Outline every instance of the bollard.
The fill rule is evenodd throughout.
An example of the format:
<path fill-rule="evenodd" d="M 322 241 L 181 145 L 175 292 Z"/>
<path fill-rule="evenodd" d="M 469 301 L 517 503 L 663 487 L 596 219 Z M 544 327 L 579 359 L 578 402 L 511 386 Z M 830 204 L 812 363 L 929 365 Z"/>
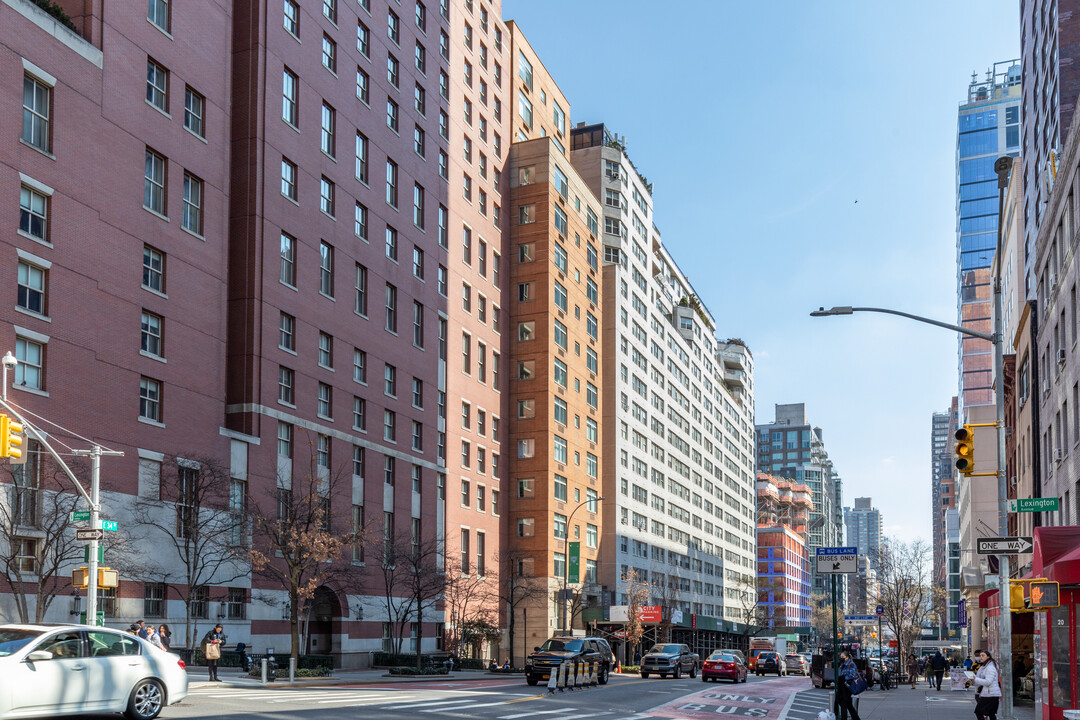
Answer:
<path fill-rule="evenodd" d="M 591 663 L 590 674 L 590 686 L 598 686 L 598 674 L 597 664 L 595 661 Z"/>
<path fill-rule="evenodd" d="M 268 667 L 268 663 L 266 658 L 260 659 L 261 673 L 261 681 L 264 685 L 267 683 Z"/>
<path fill-rule="evenodd" d="M 552 668 L 549 674 L 549 678 L 547 684 L 547 688 L 549 693 L 554 694 L 558 684 L 558 676 L 559 672 L 557 668 Z"/>
<path fill-rule="evenodd" d="M 560 692 L 565 691 L 567 678 L 568 668 L 567 661 L 563 661 L 556 670 L 558 677 L 558 681 L 557 685 Z"/>
<path fill-rule="evenodd" d="M 290 683 L 295 683 L 296 665 L 296 657 L 290 657 L 289 664 L 289 679 Z"/>

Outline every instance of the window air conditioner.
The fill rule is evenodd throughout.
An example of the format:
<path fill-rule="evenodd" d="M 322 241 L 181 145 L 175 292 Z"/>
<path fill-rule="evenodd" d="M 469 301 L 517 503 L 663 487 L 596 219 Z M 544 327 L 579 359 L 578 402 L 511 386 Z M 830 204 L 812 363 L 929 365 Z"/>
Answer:
<path fill-rule="evenodd" d="M 1065 364 L 1066 358 L 1066 353 L 1065 349 L 1059 349 L 1057 352 L 1057 362 L 1061 365 Z"/>
<path fill-rule="evenodd" d="M 1063 451 L 1060 449 L 1054 449 L 1054 457 L 1055 461 L 1060 462 L 1063 460 Z"/>

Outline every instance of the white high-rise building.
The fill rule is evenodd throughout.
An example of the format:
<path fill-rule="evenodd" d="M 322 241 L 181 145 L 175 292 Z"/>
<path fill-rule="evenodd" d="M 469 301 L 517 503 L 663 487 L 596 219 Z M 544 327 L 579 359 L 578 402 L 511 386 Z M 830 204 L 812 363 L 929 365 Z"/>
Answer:
<path fill-rule="evenodd" d="M 630 567 L 653 584 L 653 602 L 674 610 L 716 620 L 715 630 L 733 632 L 740 616 L 735 598 L 739 587 L 754 586 L 756 576 L 753 369 L 752 355 L 740 340 L 717 341 L 717 323 L 663 244 L 653 221 L 651 187 L 623 151 L 624 144 L 601 124 L 573 129 L 571 162 L 604 205 L 604 216 L 597 228 L 603 242 L 603 336 L 604 380 L 603 455 L 611 460 L 605 464 L 601 577 L 616 604 L 627 604 L 624 574 Z M 712 622 L 698 619 L 697 628 L 713 629 Z"/>

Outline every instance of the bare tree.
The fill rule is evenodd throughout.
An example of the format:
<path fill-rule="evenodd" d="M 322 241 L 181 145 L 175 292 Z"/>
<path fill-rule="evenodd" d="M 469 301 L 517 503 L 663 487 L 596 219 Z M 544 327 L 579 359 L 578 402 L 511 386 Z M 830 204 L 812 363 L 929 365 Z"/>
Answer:
<path fill-rule="evenodd" d="M 350 498 L 351 487 L 342 480 L 344 474 L 331 472 L 330 468 L 320 463 L 321 458 L 313 441 L 310 445 L 309 464 L 306 473 L 294 473 L 288 478 L 278 478 L 276 487 L 259 495 L 249 495 L 248 507 L 252 525 L 252 547 L 246 551 L 254 573 L 280 583 L 288 592 L 291 645 L 291 657 L 298 658 L 300 648 L 299 620 L 303 607 L 312 601 L 318 588 L 331 582 L 340 587 L 351 587 L 355 573 L 344 553 L 362 539 L 350 520 L 345 527 L 339 527 L 341 520 L 334 522 L 333 508 L 337 505 L 351 507 Z M 295 462 L 294 469 L 302 466 Z"/>
<path fill-rule="evenodd" d="M 495 578 L 473 572 L 464 572 L 458 563 L 447 562 L 444 593 L 444 607 L 446 619 L 446 647 L 461 656 L 465 645 L 486 635 L 486 631 L 492 627 L 497 627 L 497 603 L 492 603 L 493 587 L 497 582 Z"/>
<path fill-rule="evenodd" d="M 770 587 L 768 583 L 760 584 L 757 578 L 751 574 L 740 574 L 738 580 L 733 583 L 733 588 L 735 595 L 735 601 L 733 608 L 737 613 L 738 620 L 745 628 L 743 633 L 745 637 L 751 636 L 768 626 L 769 618 L 766 607 L 762 602 L 767 600 Z"/>
<path fill-rule="evenodd" d="M 510 661 L 512 666 L 516 666 L 514 660 L 517 609 L 534 605 L 547 597 L 546 585 L 542 579 L 536 578 L 532 570 L 532 554 L 514 549 L 504 549 L 494 558 L 499 570 L 499 582 L 491 590 L 495 593 L 498 601 L 508 614 L 508 638 L 510 646 Z M 527 646 L 524 653 L 528 654 Z"/>
<path fill-rule="evenodd" d="M 401 653 L 402 645 L 409 622 L 415 622 L 417 627 L 416 658 L 417 670 L 422 667 L 423 624 L 425 612 L 434 612 L 438 600 L 446 590 L 447 581 L 441 544 L 436 537 L 426 538 L 422 536 L 421 522 L 413 518 L 409 532 L 396 531 L 381 540 L 381 562 L 384 598 L 397 652 Z"/>
<path fill-rule="evenodd" d="M 223 585 L 250 574 L 246 545 L 247 522 L 242 510 L 243 490 L 233 488 L 229 468 L 215 458 L 185 454 L 168 458 L 162 465 L 159 492 L 160 501 L 137 498 L 133 504 L 130 536 L 134 539 L 144 540 L 158 551 L 147 557 L 141 553 L 125 559 L 126 573 L 135 579 L 161 584 L 185 604 L 185 647 L 194 647 L 198 633 L 195 605 L 207 602 L 207 588 L 212 584 Z"/>
<path fill-rule="evenodd" d="M 623 573 L 622 580 L 625 584 L 628 603 L 628 617 L 625 629 L 627 646 L 632 650 L 638 650 L 644 634 L 644 628 L 641 620 L 642 614 L 642 607 L 650 601 L 651 587 L 648 582 L 640 577 L 636 568 L 630 567 Z"/>
<path fill-rule="evenodd" d="M 32 450 L 36 443 L 31 442 L 24 465 L 8 465 L 3 469 L 5 491 L 0 498 L 0 578 L 14 599 L 20 622 L 42 623 L 51 604 L 60 592 L 71 587 L 70 569 L 73 564 L 83 559 L 83 544 L 75 540 L 74 525 L 71 516 L 77 505 L 79 496 L 73 493 L 60 491 L 62 486 L 68 484 L 65 476 L 39 452 Z M 46 469 L 50 470 L 47 483 L 43 484 Z"/>
<path fill-rule="evenodd" d="M 878 590 L 875 602 L 884 608 L 883 620 L 893 633 L 898 642 L 899 657 L 911 648 L 931 610 L 932 567 L 930 546 L 923 539 L 916 539 L 909 544 L 891 537 L 884 542 L 875 557 L 878 568 Z"/>

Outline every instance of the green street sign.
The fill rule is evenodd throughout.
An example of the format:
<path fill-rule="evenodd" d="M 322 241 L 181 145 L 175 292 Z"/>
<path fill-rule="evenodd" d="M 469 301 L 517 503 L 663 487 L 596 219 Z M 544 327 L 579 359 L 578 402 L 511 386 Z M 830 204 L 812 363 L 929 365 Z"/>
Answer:
<path fill-rule="evenodd" d="M 98 563 L 103 565 L 104 561 L 104 552 L 105 548 L 99 544 L 97 553 L 98 559 Z M 89 563 L 90 560 L 89 545 L 85 545 L 84 548 L 84 562 Z"/>
<path fill-rule="evenodd" d="M 101 523 L 101 529 L 107 531 L 115 532 L 118 531 L 118 521 L 107 521 L 103 520 Z"/>
<path fill-rule="evenodd" d="M 1041 512 L 1058 511 L 1060 507 L 1060 502 L 1059 498 L 1023 498 L 1009 501 L 1010 505 L 1010 512 Z"/>
<path fill-rule="evenodd" d="M 70 514 L 71 522 L 84 522 L 89 521 L 91 515 L 90 511 L 75 511 Z"/>
<path fill-rule="evenodd" d="M 569 542 L 569 549 L 568 582 L 573 583 L 579 582 L 580 554 L 580 542 Z"/>

